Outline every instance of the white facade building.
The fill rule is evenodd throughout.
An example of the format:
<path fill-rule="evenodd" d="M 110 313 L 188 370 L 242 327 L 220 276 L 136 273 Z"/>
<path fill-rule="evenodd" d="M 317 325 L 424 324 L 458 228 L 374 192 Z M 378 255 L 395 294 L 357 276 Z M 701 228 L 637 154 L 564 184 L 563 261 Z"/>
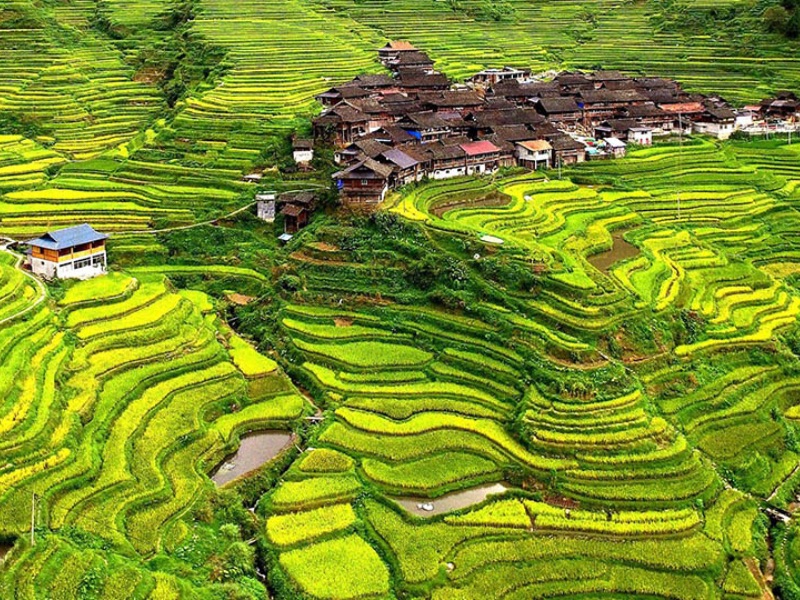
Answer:
<path fill-rule="evenodd" d="M 109 236 L 95 231 L 88 223 L 77 226 L 47 233 L 40 237 L 26 242 L 30 249 L 28 253 L 28 263 L 33 273 L 48 279 L 58 278 L 63 279 L 71 278 L 86 279 L 105 274 L 107 266 L 105 241 Z"/>

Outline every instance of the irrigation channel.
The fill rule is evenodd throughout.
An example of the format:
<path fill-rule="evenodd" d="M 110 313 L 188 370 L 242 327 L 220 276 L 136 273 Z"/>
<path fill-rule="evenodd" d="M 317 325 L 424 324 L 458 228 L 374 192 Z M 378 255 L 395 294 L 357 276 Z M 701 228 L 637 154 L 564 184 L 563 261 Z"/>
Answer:
<path fill-rule="evenodd" d="M 216 469 L 211 478 L 218 486 L 222 486 L 257 469 L 274 458 L 294 440 L 294 434 L 286 431 L 260 431 L 250 433 L 242 437 L 240 445 L 237 451 L 226 458 L 220 466 Z"/>
<path fill-rule="evenodd" d="M 588 261 L 596 268 L 602 272 L 607 274 L 612 265 L 620 261 L 635 257 L 640 254 L 640 249 L 636 246 L 630 243 L 623 237 L 625 230 L 620 230 L 612 234 L 613 245 L 610 249 L 593 255 L 588 257 Z"/>
<path fill-rule="evenodd" d="M 426 498 L 412 497 L 393 497 L 391 498 L 409 512 L 418 516 L 432 516 L 468 507 L 484 501 L 491 495 L 503 493 L 509 489 L 501 483 L 496 483 L 476 487 L 469 489 L 444 495 L 434 500 Z"/>

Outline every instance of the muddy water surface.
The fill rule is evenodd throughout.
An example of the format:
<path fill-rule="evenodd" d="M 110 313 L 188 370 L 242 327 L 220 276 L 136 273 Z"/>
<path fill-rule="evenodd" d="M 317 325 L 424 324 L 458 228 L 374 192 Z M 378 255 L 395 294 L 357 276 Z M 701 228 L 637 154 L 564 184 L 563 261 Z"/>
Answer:
<path fill-rule="evenodd" d="M 508 488 L 500 483 L 481 486 L 448 494 L 436 499 L 412 497 L 393 497 L 394 500 L 409 512 L 417 516 L 427 517 L 465 508 L 483 502 L 488 496 L 505 492 Z M 429 509 L 427 511 L 423 506 Z"/>
<path fill-rule="evenodd" d="M 640 254 L 639 248 L 628 242 L 623 237 L 624 231 L 617 231 L 612 234 L 613 245 L 611 249 L 589 256 L 588 260 L 595 268 L 607 274 L 611 266 L 620 261 L 635 257 Z"/>
<path fill-rule="evenodd" d="M 211 478 L 218 486 L 222 486 L 233 480 L 257 469 L 277 456 L 291 441 L 293 437 L 290 432 L 280 431 L 262 431 L 248 434 L 242 437 L 240 446 L 236 453 L 228 457 L 216 470 Z"/>

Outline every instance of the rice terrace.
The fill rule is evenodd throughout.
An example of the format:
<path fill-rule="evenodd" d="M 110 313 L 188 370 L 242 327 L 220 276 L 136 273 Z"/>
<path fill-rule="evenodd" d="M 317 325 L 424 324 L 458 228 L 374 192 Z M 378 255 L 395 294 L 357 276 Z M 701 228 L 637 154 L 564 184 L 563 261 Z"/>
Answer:
<path fill-rule="evenodd" d="M 782 0 L 0 0 L 0 600 L 520 600 L 539 599 L 800 600 L 800 1 Z"/>

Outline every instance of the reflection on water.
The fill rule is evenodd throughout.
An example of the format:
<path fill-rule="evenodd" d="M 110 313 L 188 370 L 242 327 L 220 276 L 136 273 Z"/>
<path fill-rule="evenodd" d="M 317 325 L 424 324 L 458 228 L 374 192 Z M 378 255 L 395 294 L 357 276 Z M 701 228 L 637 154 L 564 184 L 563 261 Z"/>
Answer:
<path fill-rule="evenodd" d="M 219 487 L 235 479 L 253 471 L 272 459 L 292 441 L 292 433 L 283 431 L 263 431 L 249 434 L 242 437 L 240 447 L 234 455 L 228 457 L 214 473 L 211 478 Z"/>
<path fill-rule="evenodd" d="M 395 501 L 412 514 L 419 516 L 426 517 L 461 509 L 483 502 L 488 496 L 505 492 L 508 488 L 502 484 L 495 483 L 448 494 L 434 500 L 426 498 L 406 497 L 392 497 Z"/>

